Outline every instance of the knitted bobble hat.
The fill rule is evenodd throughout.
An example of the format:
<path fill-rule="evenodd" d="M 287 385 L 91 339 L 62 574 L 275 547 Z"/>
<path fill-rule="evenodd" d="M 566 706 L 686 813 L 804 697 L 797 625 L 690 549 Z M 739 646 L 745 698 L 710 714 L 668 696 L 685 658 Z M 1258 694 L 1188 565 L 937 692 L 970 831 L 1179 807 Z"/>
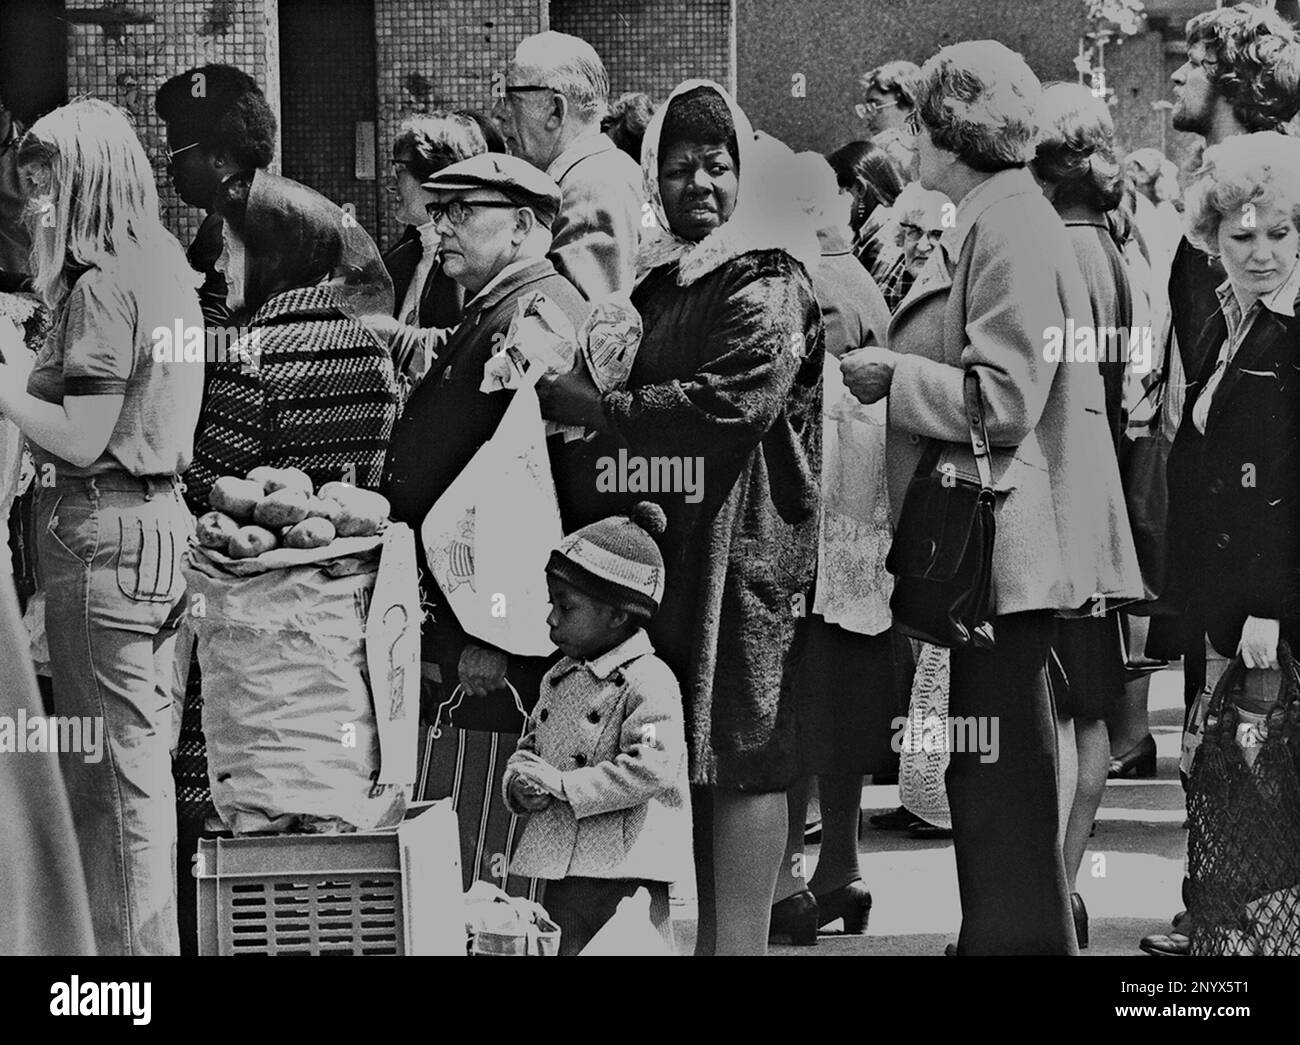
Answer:
<path fill-rule="evenodd" d="M 547 572 L 601 602 L 624 610 L 635 617 L 648 622 L 657 611 L 664 594 L 665 570 L 662 555 L 657 544 L 666 527 L 666 515 L 656 503 L 642 501 L 634 506 L 629 516 L 614 516 L 586 526 L 565 537 L 549 559 Z"/>

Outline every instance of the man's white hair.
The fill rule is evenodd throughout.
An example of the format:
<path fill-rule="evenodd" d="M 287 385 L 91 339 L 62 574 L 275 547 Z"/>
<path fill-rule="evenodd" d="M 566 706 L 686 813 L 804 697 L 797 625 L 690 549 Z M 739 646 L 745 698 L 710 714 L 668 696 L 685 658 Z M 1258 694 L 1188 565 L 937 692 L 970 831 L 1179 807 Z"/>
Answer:
<path fill-rule="evenodd" d="M 592 46 L 581 38 L 554 31 L 546 31 L 527 37 L 518 44 L 513 61 L 517 74 L 535 85 L 553 88 L 567 99 L 581 119 L 588 122 L 603 118 L 608 110 L 609 78 L 603 62 Z"/>
<path fill-rule="evenodd" d="M 810 221 L 814 230 L 833 225 L 848 224 L 848 199 L 841 193 L 833 168 L 821 154 L 809 151 L 793 154 L 787 162 L 787 170 L 791 178 L 791 190 L 795 203 Z"/>

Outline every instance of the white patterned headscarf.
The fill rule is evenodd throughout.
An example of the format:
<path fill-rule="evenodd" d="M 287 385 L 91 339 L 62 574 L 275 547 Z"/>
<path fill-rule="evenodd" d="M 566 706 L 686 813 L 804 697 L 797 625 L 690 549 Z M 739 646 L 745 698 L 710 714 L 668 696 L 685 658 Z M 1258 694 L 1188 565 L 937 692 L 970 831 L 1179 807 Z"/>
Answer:
<path fill-rule="evenodd" d="M 656 224 L 643 237 L 637 261 L 637 282 L 655 268 L 678 261 L 677 284 L 687 286 L 735 257 L 756 250 L 783 249 L 811 270 L 821 256 L 815 229 L 796 203 L 796 193 L 790 177 L 796 169 L 787 161 L 792 154 L 787 146 L 765 134 L 756 134 L 748 118 L 725 89 L 711 80 L 691 79 L 681 83 L 655 112 L 642 141 L 642 164 L 645 192 Z M 734 126 L 738 152 L 738 186 L 733 216 L 703 239 L 694 243 L 675 234 L 668 224 L 659 189 L 659 162 L 663 127 L 669 107 L 675 98 L 703 86 L 716 92 L 727 106 Z"/>

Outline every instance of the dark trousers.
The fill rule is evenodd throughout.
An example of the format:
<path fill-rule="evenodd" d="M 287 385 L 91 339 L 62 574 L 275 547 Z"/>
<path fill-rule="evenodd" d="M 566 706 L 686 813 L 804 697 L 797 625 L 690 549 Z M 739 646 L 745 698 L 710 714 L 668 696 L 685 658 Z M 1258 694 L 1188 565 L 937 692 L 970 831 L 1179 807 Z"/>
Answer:
<path fill-rule="evenodd" d="M 1053 615 L 1042 611 L 997 617 L 994 622 L 996 646 L 988 651 L 954 650 L 951 656 L 950 716 L 986 718 L 998 722 L 997 759 L 985 762 L 979 751 L 952 752 L 946 782 L 952 816 L 955 852 L 963 919 L 957 951 L 962 955 L 1077 954 L 1061 847 L 1059 825 L 1056 722 L 1045 669 L 1053 635 Z"/>
<path fill-rule="evenodd" d="M 571 877 L 547 882 L 544 899 L 547 913 L 561 930 L 559 956 L 578 955 L 614 914 L 620 901 L 631 896 L 642 886 L 650 892 L 650 919 L 670 948 L 674 947 L 671 925 L 668 883 L 631 879 L 606 879 Z"/>

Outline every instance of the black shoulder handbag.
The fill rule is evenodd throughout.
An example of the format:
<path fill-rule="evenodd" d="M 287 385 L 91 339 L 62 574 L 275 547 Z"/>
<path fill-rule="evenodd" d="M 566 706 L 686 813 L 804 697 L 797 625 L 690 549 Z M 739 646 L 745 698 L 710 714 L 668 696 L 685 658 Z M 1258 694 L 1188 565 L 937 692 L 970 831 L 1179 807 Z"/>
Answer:
<path fill-rule="evenodd" d="M 995 536 L 995 500 L 982 400 L 977 373 L 967 370 L 963 386 L 966 414 L 979 482 L 975 483 L 948 470 L 935 471 L 943 444 L 933 439 L 923 454 L 907 490 L 886 567 L 896 578 L 890 604 L 895 628 L 903 634 L 942 647 L 988 649 L 994 645 L 993 623 L 992 559 Z"/>

